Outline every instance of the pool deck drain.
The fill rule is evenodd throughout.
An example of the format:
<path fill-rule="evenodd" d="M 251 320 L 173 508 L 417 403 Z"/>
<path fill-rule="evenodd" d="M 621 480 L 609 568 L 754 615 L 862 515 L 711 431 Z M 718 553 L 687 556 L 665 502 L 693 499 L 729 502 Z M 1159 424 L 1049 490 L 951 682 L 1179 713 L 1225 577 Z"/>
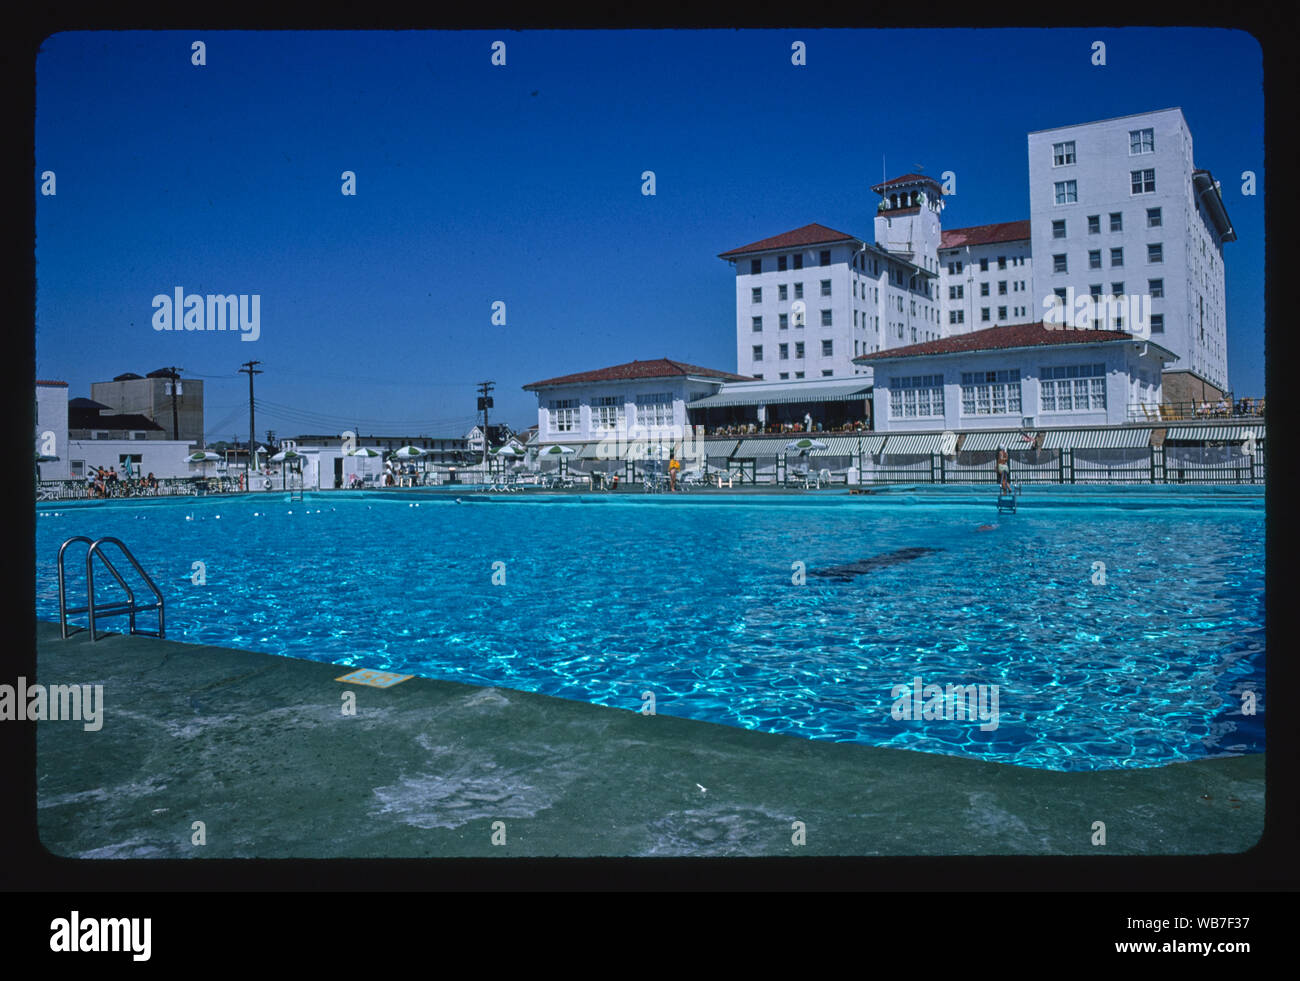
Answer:
<path fill-rule="evenodd" d="M 78 722 L 37 723 L 37 820 L 41 841 L 55 855 L 83 858 L 299 858 L 633 856 L 1161 855 L 1238 853 L 1255 845 L 1264 828 L 1264 755 L 1224 757 L 1141 770 L 1062 773 L 900 750 L 809 740 L 520 692 L 413 677 L 388 689 L 341 686 L 337 664 L 136 636 L 106 635 L 93 645 L 84 631 L 62 642 L 57 624 L 37 622 L 38 677 L 28 683 L 104 684 L 103 727 L 89 732 Z M 1096 821 L 1105 822 L 1106 845 L 1092 844 Z M 343 714 L 349 690 L 355 698 L 355 715 Z M 202 822 L 205 844 L 195 845 L 195 822 Z M 791 842 L 801 821 L 807 844 Z"/>

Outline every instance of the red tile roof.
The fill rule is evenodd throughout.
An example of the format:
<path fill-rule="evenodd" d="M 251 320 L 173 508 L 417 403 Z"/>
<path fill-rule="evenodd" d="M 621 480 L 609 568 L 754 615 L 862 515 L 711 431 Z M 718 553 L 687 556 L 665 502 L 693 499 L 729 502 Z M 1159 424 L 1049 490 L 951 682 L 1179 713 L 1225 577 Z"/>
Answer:
<path fill-rule="evenodd" d="M 852 359 L 856 363 L 868 363 L 883 359 L 1050 345 L 1141 340 L 1124 331 L 1059 329 L 1048 328 L 1040 322 L 995 327 L 942 339 L 930 341 L 863 355 Z"/>
<path fill-rule="evenodd" d="M 942 232 L 940 249 L 944 249 L 1026 240 L 1031 238 L 1029 219 L 946 230 Z"/>
<path fill-rule="evenodd" d="M 883 189 L 896 186 L 922 182 L 938 185 L 938 182 L 934 178 L 927 175 L 919 174 L 907 174 L 902 176 L 887 180 L 871 187 L 872 192 L 878 192 Z"/>
<path fill-rule="evenodd" d="M 65 381 L 49 380 L 36 380 L 34 384 L 38 385 L 51 386 L 68 387 L 68 383 Z"/>
<path fill-rule="evenodd" d="M 726 258 L 751 253 L 783 249 L 797 249 L 814 245 L 845 241 L 859 241 L 856 237 L 813 222 L 797 229 L 768 238 L 719 254 L 719 258 Z"/>
<path fill-rule="evenodd" d="M 682 377 L 690 375 L 705 376 L 726 381 L 747 381 L 753 379 L 731 373 L 692 365 L 664 358 L 644 361 L 637 361 L 596 370 L 556 377 L 524 385 L 524 391 L 545 387 L 592 382 L 615 381 L 669 377 Z"/>

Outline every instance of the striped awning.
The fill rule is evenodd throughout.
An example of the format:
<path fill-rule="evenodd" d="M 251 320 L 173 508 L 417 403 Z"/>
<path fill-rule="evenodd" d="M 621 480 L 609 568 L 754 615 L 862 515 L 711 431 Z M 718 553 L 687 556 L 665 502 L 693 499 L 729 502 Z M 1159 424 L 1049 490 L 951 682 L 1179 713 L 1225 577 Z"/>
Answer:
<path fill-rule="evenodd" d="M 784 448 L 791 438 L 785 438 L 751 438 L 742 440 L 732 455 L 735 458 L 774 457 L 778 456 L 785 452 Z"/>
<path fill-rule="evenodd" d="M 687 403 L 687 410 L 719 407 L 831 402 L 840 401 L 865 400 L 872 387 L 871 383 L 860 378 L 836 383 L 803 383 L 797 382 L 784 386 L 750 386 L 746 383 L 736 383 L 735 387 L 724 386 L 718 393 Z"/>
<path fill-rule="evenodd" d="M 995 451 L 1001 446 L 1005 446 L 1009 449 L 1023 449 L 1032 445 L 1032 441 L 1024 438 L 1024 434 L 1019 430 L 1009 430 L 998 432 L 981 432 L 967 433 L 960 446 L 961 451 Z"/>
<path fill-rule="evenodd" d="M 1242 424 L 1240 425 L 1208 425 L 1171 427 L 1166 434 L 1165 441 L 1224 442 L 1241 442 L 1253 434 L 1256 440 L 1262 442 L 1265 438 L 1265 424 Z"/>
<path fill-rule="evenodd" d="M 885 443 L 882 451 L 887 454 L 923 454 L 940 452 L 943 433 L 910 433 L 889 435 Z"/>
<path fill-rule="evenodd" d="M 1046 432 L 1043 444 L 1043 449 L 1061 449 L 1140 448 L 1149 446 L 1152 430 L 1148 428 L 1111 428 L 1106 429 L 1072 430 L 1056 430 Z"/>
<path fill-rule="evenodd" d="M 708 457 L 729 457 L 741 440 L 735 437 L 723 439 L 709 439 L 704 441 L 704 454 Z"/>

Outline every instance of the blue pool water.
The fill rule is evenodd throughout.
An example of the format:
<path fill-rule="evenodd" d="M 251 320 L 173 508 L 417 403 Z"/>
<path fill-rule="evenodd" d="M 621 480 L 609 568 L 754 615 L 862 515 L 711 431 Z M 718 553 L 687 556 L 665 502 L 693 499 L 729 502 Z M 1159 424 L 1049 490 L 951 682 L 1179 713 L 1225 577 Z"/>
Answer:
<path fill-rule="evenodd" d="M 317 494 L 294 504 L 280 496 L 40 507 L 37 519 L 37 617 L 58 620 L 55 553 L 71 535 L 117 536 L 127 543 L 166 595 L 168 638 L 549 694 L 637 711 L 652 691 L 657 713 L 807 737 L 956 755 L 1059 771 L 1144 767 L 1220 754 L 1264 751 L 1264 509 L 1258 494 L 1228 504 L 1202 491 L 1131 494 L 1103 488 L 1077 500 L 1029 490 L 1017 515 L 996 515 L 992 492 L 907 492 L 868 497 L 658 500 L 635 497 L 466 500 L 438 496 Z M 895 719 L 893 690 L 924 684 L 998 686 L 997 728 L 962 719 Z M 846 581 L 811 576 L 812 571 L 906 548 L 936 550 Z M 73 595 L 84 594 L 84 565 L 69 562 Z M 1241 714 L 1244 690 L 1257 693 L 1258 715 Z M 195 561 L 205 563 L 206 586 L 191 583 Z M 97 574 L 97 600 L 117 588 Z M 807 566 L 807 584 L 794 584 L 796 561 Z M 504 563 L 504 584 L 493 584 L 494 563 Z M 1105 564 L 1105 585 L 1093 584 L 1098 562 Z M 122 617 L 102 625 L 124 630 Z"/>

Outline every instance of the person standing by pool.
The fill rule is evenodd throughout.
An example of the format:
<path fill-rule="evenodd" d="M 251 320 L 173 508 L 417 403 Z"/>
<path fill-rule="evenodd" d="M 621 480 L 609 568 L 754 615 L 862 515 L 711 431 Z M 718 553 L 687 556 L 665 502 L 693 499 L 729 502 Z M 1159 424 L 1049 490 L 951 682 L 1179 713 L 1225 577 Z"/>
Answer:
<path fill-rule="evenodd" d="M 1009 453 L 1004 445 L 1000 445 L 997 452 L 996 463 L 996 468 L 1000 484 L 1000 488 L 1002 495 L 1009 495 L 1010 491 L 1009 480 Z"/>

